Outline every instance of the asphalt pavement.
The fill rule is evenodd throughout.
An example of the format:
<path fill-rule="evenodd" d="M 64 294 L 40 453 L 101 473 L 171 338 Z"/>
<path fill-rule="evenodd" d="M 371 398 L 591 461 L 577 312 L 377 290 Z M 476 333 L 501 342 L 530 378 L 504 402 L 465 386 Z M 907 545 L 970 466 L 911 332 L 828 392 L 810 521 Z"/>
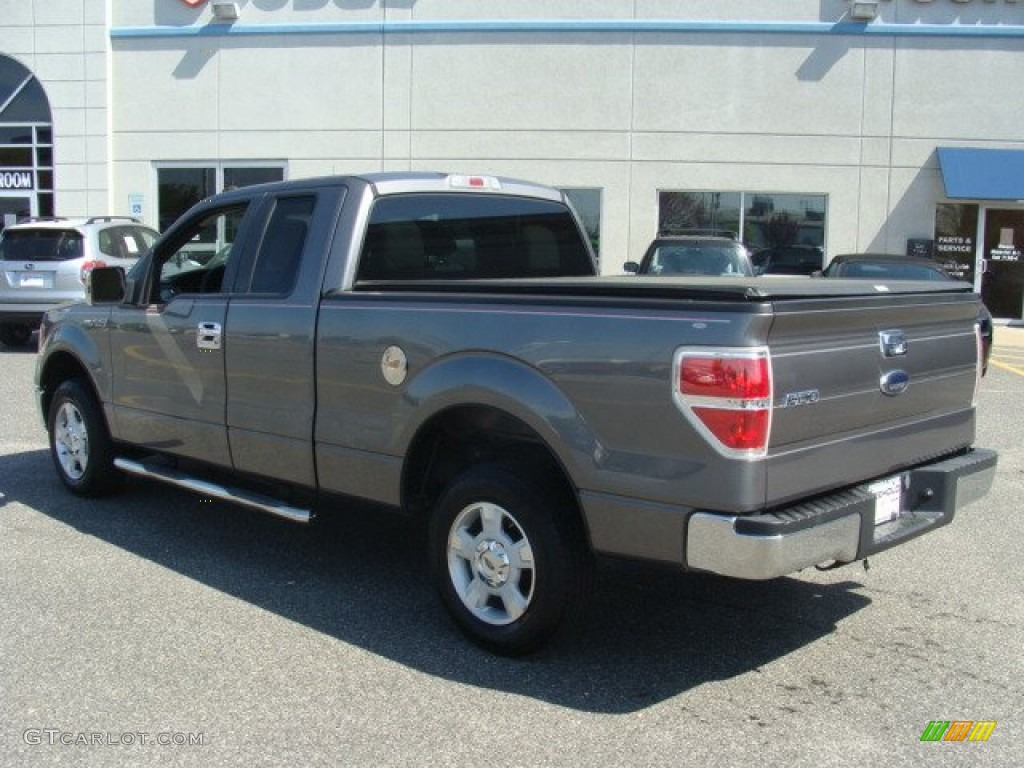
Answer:
<path fill-rule="evenodd" d="M 1020 562 L 1024 476 L 1024 329 L 998 327 L 993 364 L 980 392 L 978 444 L 1001 451 L 997 483 L 987 499 L 967 509 L 949 526 L 858 565 L 755 583 L 606 563 L 579 638 L 533 657 L 513 661 L 489 655 L 466 643 L 447 620 L 426 580 L 420 543 L 400 518 L 354 507 L 336 510 L 317 527 L 304 527 L 151 483 L 132 480 L 120 495 L 96 501 L 67 495 L 53 472 L 31 394 L 32 352 L 0 351 L 0 764 L 6 766 L 437 766 L 460 765 L 555 766 L 1024 766 L 1024 578 Z M 932 721 L 995 722 L 987 741 L 922 742 Z"/>

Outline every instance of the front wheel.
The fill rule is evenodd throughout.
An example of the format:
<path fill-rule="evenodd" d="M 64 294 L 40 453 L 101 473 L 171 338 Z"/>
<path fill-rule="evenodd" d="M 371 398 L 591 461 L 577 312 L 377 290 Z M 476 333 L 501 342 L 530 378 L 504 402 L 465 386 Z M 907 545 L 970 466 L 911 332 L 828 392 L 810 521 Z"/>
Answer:
<path fill-rule="evenodd" d="M 486 465 L 470 469 L 457 477 L 442 495 L 431 520 L 431 559 L 437 588 L 444 604 L 463 632 L 476 643 L 499 654 L 517 656 L 537 650 L 559 630 L 577 620 L 590 585 L 592 564 L 571 497 L 554 482 L 537 484 L 529 473 L 498 465 Z"/>
<path fill-rule="evenodd" d="M 83 496 L 100 496 L 115 489 L 122 475 L 113 467 L 114 454 L 111 439 L 99 405 L 89 389 L 80 381 L 72 379 L 62 383 L 55 392 L 49 408 L 47 423 L 51 455 L 61 481 L 73 493 Z"/>

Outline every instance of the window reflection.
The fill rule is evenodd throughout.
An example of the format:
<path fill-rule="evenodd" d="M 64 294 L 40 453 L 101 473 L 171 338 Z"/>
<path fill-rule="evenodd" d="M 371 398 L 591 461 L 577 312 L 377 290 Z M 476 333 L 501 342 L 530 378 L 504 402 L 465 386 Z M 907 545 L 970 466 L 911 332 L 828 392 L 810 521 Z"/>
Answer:
<path fill-rule="evenodd" d="M 797 247 L 824 250 L 827 213 L 827 199 L 826 195 L 721 191 L 672 191 L 659 192 L 658 230 L 663 234 L 683 234 L 700 230 L 706 232 L 714 230 L 717 234 L 733 236 L 753 252 L 763 249 Z"/>

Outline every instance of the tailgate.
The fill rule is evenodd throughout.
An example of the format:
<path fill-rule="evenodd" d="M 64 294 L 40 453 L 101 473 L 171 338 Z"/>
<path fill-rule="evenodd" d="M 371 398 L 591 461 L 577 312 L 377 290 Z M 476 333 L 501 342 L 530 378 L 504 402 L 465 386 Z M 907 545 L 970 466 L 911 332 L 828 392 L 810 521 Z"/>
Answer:
<path fill-rule="evenodd" d="M 975 436 L 974 403 L 979 374 L 978 301 L 974 294 L 959 292 L 881 295 L 775 301 L 775 318 L 770 333 L 774 404 L 766 470 L 766 500 L 769 506 L 880 476 L 972 445 Z"/>

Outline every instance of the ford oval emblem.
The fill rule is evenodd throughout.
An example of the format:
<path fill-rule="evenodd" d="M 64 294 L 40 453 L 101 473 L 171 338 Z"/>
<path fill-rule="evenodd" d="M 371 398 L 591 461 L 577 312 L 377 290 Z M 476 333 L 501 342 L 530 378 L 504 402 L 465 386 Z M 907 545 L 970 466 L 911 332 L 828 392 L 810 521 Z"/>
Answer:
<path fill-rule="evenodd" d="M 910 377 L 905 371 L 899 370 L 894 370 L 885 374 L 880 378 L 879 387 L 881 392 L 887 396 L 896 396 L 902 394 L 908 389 L 910 381 Z"/>

